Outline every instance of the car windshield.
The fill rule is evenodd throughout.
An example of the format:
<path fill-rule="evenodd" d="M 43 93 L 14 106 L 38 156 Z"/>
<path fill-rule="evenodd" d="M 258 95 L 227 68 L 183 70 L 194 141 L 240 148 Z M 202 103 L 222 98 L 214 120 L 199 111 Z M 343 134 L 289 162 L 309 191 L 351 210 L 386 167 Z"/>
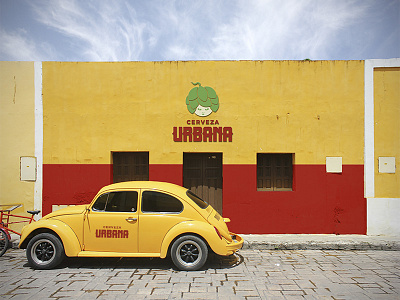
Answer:
<path fill-rule="evenodd" d="M 187 196 L 195 202 L 199 207 L 203 209 L 207 208 L 209 204 L 205 201 L 203 200 L 199 197 L 189 190 L 187 192 Z"/>

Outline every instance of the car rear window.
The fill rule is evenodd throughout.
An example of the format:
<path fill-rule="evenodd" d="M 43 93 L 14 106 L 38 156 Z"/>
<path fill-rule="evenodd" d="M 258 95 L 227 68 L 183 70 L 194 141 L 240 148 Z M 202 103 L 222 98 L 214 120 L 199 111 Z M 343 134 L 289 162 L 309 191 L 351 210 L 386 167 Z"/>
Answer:
<path fill-rule="evenodd" d="M 196 203 L 199 207 L 203 209 L 207 208 L 209 204 L 205 201 L 203 200 L 195 194 L 189 190 L 187 192 L 187 196 Z"/>
<path fill-rule="evenodd" d="M 183 204 L 179 200 L 172 196 L 164 193 L 152 191 L 145 191 L 142 195 L 142 212 L 153 213 L 179 213 L 183 211 Z"/>

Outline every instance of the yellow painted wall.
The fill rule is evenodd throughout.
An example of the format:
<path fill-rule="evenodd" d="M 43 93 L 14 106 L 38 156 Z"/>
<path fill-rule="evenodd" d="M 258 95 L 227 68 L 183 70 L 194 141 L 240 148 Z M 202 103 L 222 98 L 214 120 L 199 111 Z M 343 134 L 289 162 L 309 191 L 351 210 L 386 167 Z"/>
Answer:
<path fill-rule="evenodd" d="M 375 197 L 380 198 L 400 198 L 400 172 L 399 168 L 400 160 L 400 68 L 378 68 L 374 70 L 374 104 L 375 126 Z M 397 168 L 396 173 L 392 174 L 379 173 L 379 168 L 378 163 L 379 157 L 395 157 Z"/>
<path fill-rule="evenodd" d="M 0 204 L 9 204 L 20 203 L 25 206 L 14 211 L 21 214 L 26 215 L 26 210 L 32 210 L 34 201 L 34 182 L 20 181 L 20 156 L 35 156 L 35 122 L 34 113 L 35 109 L 34 86 L 34 62 L 0 62 L 0 167 Z M 18 229 L 20 226 L 13 228 Z"/>
<path fill-rule="evenodd" d="M 272 152 L 295 153 L 295 164 L 325 164 L 325 156 L 343 156 L 343 164 L 363 164 L 364 113 L 364 61 L 193 61 L 189 62 L 129 62 L 105 63 L 43 62 L 44 152 L 44 164 L 106 164 L 111 163 L 111 151 L 150 151 L 150 164 L 182 164 L 182 152 L 224 152 L 224 164 L 256 164 L 256 152 Z M 222 127 L 233 127 L 233 143 L 195 143 L 173 142 L 172 135 L 173 127 L 187 126 L 187 120 L 202 120 L 187 111 L 185 100 L 192 86 L 191 82 L 199 82 L 214 89 L 219 97 L 220 109 L 204 119 L 217 120 Z"/>

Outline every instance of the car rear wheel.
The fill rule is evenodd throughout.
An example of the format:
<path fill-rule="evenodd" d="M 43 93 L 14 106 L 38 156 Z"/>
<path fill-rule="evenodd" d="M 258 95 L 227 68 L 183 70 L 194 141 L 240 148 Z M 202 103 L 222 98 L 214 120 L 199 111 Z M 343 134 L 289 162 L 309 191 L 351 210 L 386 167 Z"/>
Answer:
<path fill-rule="evenodd" d="M 65 256 L 64 249 L 63 245 L 59 238 L 49 233 L 42 233 L 33 237 L 28 243 L 26 252 L 29 263 L 36 269 L 50 269 L 55 267 L 61 263 Z"/>
<path fill-rule="evenodd" d="M 198 270 L 203 266 L 207 259 L 208 254 L 208 250 L 207 246 L 204 241 L 200 238 L 196 236 L 190 235 L 186 235 L 177 239 L 173 244 L 171 250 L 171 257 L 173 262 L 178 269 L 188 271 Z"/>

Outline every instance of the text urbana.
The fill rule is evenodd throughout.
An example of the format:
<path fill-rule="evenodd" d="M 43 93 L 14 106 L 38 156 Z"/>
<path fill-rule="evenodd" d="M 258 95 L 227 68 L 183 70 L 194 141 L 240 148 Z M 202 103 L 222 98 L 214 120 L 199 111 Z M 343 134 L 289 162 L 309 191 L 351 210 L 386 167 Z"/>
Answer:
<path fill-rule="evenodd" d="M 176 142 L 232 142 L 233 134 L 232 127 L 221 127 L 218 120 L 187 120 L 186 123 L 188 126 L 177 127 L 173 127 L 173 141 Z"/>

